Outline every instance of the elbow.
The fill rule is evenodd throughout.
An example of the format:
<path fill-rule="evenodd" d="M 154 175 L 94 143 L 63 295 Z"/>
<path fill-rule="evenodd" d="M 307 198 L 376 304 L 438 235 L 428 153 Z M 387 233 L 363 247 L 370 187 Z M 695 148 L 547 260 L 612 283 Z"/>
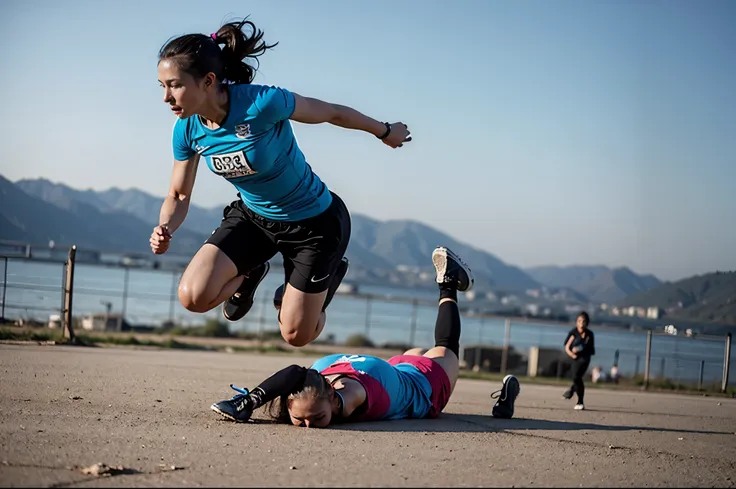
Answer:
<path fill-rule="evenodd" d="M 172 191 L 168 193 L 168 198 L 173 201 L 177 204 L 182 203 L 188 206 L 190 199 L 190 195 L 188 194 L 176 191 Z"/>

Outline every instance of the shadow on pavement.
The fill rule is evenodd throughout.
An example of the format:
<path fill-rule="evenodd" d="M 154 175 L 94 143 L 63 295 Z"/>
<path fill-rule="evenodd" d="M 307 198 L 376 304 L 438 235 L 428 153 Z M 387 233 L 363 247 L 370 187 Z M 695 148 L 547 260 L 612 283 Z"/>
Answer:
<path fill-rule="evenodd" d="M 734 436 L 732 432 L 718 431 L 673 429 L 641 426 L 621 426 L 576 422 L 517 418 L 509 419 L 498 419 L 487 415 L 443 413 L 439 419 L 403 420 L 380 422 L 353 423 L 331 426 L 331 430 L 358 431 L 398 432 L 427 432 L 431 433 L 454 432 L 500 432 L 508 430 L 574 431 L 622 431 L 663 432 L 701 434 L 722 434 Z"/>
<path fill-rule="evenodd" d="M 723 417 L 719 416 L 706 416 L 696 413 L 689 414 L 665 412 L 641 411 L 634 411 L 624 408 L 620 409 L 614 408 L 601 409 L 586 407 L 585 412 L 610 413 L 621 414 L 646 415 L 672 417 L 701 418 L 732 419 L 731 417 L 727 416 L 728 412 L 725 412 Z M 564 408 L 560 407 L 548 406 L 526 405 L 524 409 L 533 409 L 559 411 L 569 412 L 573 410 L 571 407 Z"/>

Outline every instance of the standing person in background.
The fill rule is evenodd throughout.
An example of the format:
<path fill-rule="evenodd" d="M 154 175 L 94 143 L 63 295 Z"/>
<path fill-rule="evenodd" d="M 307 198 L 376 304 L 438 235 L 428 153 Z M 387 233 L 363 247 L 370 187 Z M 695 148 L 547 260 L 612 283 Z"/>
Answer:
<path fill-rule="evenodd" d="M 594 334 L 589 328 L 590 319 L 588 313 L 583 311 L 577 316 L 576 323 L 576 327 L 569 332 L 564 343 L 565 347 L 565 351 L 572 360 L 573 385 L 562 395 L 566 399 L 570 399 L 577 393 L 577 402 L 574 408 L 576 410 L 581 410 L 585 409 L 584 402 L 584 393 L 585 389 L 584 385 L 583 378 L 589 366 L 592 356 L 595 355 L 595 345 Z"/>

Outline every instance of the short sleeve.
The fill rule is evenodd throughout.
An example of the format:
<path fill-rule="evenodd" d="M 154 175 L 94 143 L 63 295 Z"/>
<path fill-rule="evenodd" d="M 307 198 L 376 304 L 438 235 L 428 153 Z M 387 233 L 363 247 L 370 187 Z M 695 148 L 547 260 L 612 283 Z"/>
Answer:
<path fill-rule="evenodd" d="M 189 144 L 189 141 L 187 129 L 187 125 L 185 120 L 178 119 L 174 125 L 172 133 L 172 146 L 174 158 L 177 161 L 187 161 L 194 153 Z"/>
<path fill-rule="evenodd" d="M 263 86 L 259 92 L 255 101 L 259 116 L 263 118 L 265 122 L 275 124 L 281 121 L 289 119 L 294 112 L 295 104 L 295 97 L 291 92 L 283 88 Z"/>
<path fill-rule="evenodd" d="M 310 368 L 320 372 L 324 370 L 331 365 L 340 358 L 344 356 L 343 354 L 333 354 L 321 358 L 315 361 L 313 365 Z"/>

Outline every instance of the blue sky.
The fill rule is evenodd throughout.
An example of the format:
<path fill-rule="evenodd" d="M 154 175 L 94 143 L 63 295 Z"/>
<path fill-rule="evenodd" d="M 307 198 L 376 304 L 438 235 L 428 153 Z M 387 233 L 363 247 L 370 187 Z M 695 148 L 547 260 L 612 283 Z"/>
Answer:
<path fill-rule="evenodd" d="M 736 270 L 736 81 L 736 1 L 540 1 L 461 0 L 456 3 L 402 0 L 359 2 L 317 1 L 178 1 L 8 1 L 0 2 L 0 103 L 3 108 L 1 174 L 12 180 L 42 177 L 78 188 L 136 187 L 162 197 L 167 190 L 171 167 L 171 128 L 174 121 L 157 84 L 156 55 L 161 45 L 172 36 L 193 32 L 211 33 L 230 18 L 248 15 L 278 47 L 262 57 L 257 83 L 282 86 L 301 94 L 351 106 L 381 120 L 407 122 L 415 141 L 401 150 L 391 150 L 368 135 L 327 126 L 294 125 L 298 139 L 312 167 L 331 188 L 342 195 L 351 211 L 380 219 L 417 219 L 517 266 L 587 264 L 626 266 L 670 280 L 714 270 Z M 201 166 L 192 200 L 202 206 L 222 205 L 235 197 L 230 185 Z"/>

